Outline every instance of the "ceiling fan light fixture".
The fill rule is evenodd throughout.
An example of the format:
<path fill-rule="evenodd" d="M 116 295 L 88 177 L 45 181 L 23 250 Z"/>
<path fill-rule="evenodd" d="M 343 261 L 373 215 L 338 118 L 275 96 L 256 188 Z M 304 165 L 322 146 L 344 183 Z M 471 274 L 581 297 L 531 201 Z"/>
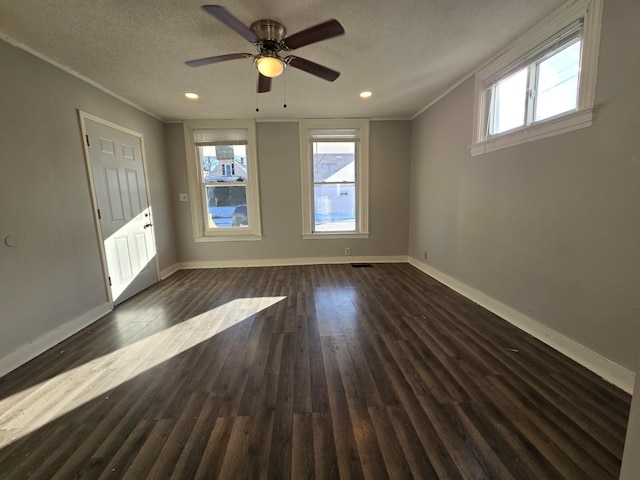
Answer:
<path fill-rule="evenodd" d="M 268 55 L 261 55 L 256 59 L 255 63 L 258 70 L 261 74 L 267 77 L 273 78 L 279 76 L 284 71 L 285 65 L 282 59 L 276 56 Z"/>

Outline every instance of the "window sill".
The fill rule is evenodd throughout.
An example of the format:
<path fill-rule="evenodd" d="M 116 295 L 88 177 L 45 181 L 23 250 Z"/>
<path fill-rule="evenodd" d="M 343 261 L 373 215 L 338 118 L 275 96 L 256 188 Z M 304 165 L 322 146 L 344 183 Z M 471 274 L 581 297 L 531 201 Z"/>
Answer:
<path fill-rule="evenodd" d="M 262 235 L 222 235 L 218 236 L 212 236 L 194 237 L 194 243 L 220 242 L 241 241 L 255 241 L 262 240 Z"/>
<path fill-rule="evenodd" d="M 344 239 L 365 238 L 363 239 L 369 238 L 370 233 L 353 232 L 355 233 L 343 232 L 337 233 L 321 233 L 303 234 L 302 238 L 305 240 L 315 240 L 338 239 Z"/>
<path fill-rule="evenodd" d="M 595 113 L 595 107 L 589 108 L 567 114 L 532 125 L 528 127 L 498 136 L 486 141 L 476 143 L 468 147 L 472 156 L 476 156 L 510 147 L 553 136 L 591 126 Z"/>

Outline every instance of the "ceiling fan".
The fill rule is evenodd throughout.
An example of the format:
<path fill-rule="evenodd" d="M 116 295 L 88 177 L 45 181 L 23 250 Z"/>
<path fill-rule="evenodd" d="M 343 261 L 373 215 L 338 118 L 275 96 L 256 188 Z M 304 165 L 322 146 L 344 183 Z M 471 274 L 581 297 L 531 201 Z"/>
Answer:
<path fill-rule="evenodd" d="M 203 5 L 203 9 L 254 45 L 258 50 L 258 54 L 242 53 L 235 53 L 203 58 L 184 62 L 189 66 L 194 67 L 238 59 L 251 57 L 259 73 L 257 91 L 261 93 L 269 92 L 271 88 L 271 79 L 281 74 L 287 65 L 299 69 L 328 81 L 334 81 L 340 76 L 339 72 L 300 57 L 289 55 L 281 57 L 280 52 L 285 52 L 344 34 L 345 30 L 337 20 L 333 19 L 311 27 L 287 37 L 285 26 L 277 21 L 266 19 L 259 20 L 253 23 L 248 27 L 230 13 L 223 7 L 219 5 Z"/>

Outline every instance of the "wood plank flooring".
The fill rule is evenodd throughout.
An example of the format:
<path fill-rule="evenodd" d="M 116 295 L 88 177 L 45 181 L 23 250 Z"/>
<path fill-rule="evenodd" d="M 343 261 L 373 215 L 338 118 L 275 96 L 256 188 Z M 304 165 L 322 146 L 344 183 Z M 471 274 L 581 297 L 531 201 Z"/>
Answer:
<path fill-rule="evenodd" d="M 617 479 L 631 397 L 563 356 L 407 264 L 377 264 L 370 268 L 328 265 L 180 271 L 123 304 L 91 326 L 0 379 L 0 479 L 144 478 L 201 479 L 419 478 L 424 479 Z"/>

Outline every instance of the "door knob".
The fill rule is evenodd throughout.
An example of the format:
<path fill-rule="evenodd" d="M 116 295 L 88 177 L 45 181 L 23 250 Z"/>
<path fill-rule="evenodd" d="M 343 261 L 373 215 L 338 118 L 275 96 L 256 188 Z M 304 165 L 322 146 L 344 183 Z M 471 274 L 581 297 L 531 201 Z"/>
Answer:
<path fill-rule="evenodd" d="M 152 224 L 150 223 L 146 223 L 148 224 L 145 224 L 143 228 L 145 228 L 145 229 L 152 226 Z"/>

